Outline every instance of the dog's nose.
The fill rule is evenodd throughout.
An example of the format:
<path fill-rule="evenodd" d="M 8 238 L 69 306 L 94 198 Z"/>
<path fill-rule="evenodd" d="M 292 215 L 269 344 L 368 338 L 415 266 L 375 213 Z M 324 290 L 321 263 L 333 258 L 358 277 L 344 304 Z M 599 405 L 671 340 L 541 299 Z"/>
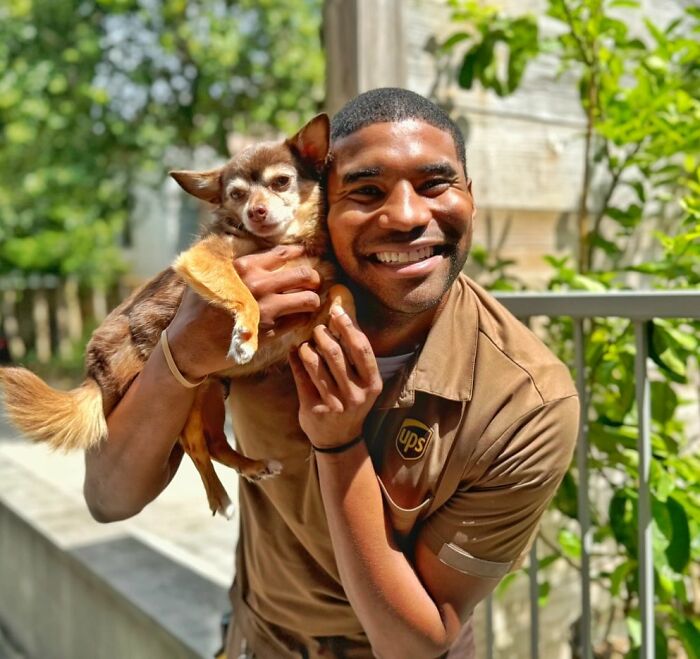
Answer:
<path fill-rule="evenodd" d="M 267 208 L 263 205 L 258 205 L 249 208 L 247 212 L 249 219 L 254 220 L 261 221 L 265 219 L 267 214 Z"/>

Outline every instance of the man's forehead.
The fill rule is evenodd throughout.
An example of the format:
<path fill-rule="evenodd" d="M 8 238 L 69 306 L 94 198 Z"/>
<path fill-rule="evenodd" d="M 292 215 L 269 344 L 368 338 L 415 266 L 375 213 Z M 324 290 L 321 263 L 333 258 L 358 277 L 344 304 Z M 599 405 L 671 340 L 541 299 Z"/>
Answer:
<path fill-rule="evenodd" d="M 350 170 L 361 168 L 392 168 L 412 164 L 417 167 L 423 167 L 429 164 L 458 166 L 459 162 L 453 138 L 450 133 L 421 120 L 410 119 L 394 122 L 383 122 L 371 124 L 335 141 L 331 149 L 333 156 L 333 170 L 342 177 Z"/>

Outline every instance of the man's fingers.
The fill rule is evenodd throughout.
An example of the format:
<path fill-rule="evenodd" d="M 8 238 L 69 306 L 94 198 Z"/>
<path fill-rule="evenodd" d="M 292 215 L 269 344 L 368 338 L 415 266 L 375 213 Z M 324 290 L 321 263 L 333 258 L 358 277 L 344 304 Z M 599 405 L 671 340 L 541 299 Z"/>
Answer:
<path fill-rule="evenodd" d="M 286 268 L 267 273 L 263 276 L 256 277 L 247 282 L 248 288 L 256 299 L 260 299 L 264 295 L 304 290 L 314 290 L 319 288 L 321 284 L 321 276 L 316 270 L 306 264 L 293 267 Z"/>
<path fill-rule="evenodd" d="M 277 329 L 279 318 L 299 314 L 313 313 L 319 309 L 321 304 L 318 294 L 313 291 L 301 291 L 297 292 L 277 295 L 270 299 L 266 300 L 264 305 L 260 303 L 260 326 L 263 330 L 268 329 L 274 326 Z"/>
<path fill-rule="evenodd" d="M 313 341 L 342 394 L 347 398 L 348 394 L 352 392 L 355 376 L 351 364 L 341 345 L 331 333 L 327 327 L 323 325 L 318 325 L 313 332 Z"/>
<path fill-rule="evenodd" d="M 290 260 L 301 257 L 305 252 L 305 248 L 301 245 L 280 245 L 266 251 L 255 253 L 238 258 L 234 260 L 234 266 L 237 271 L 242 277 L 253 269 L 257 268 L 266 269 L 275 269 L 280 267 Z"/>
<path fill-rule="evenodd" d="M 375 356 L 367 337 L 354 323 L 351 317 L 338 305 L 334 305 L 331 309 L 329 327 L 345 349 L 361 379 L 366 384 L 380 385 L 381 381 Z"/>
<path fill-rule="evenodd" d="M 301 362 L 296 349 L 289 352 L 289 361 L 292 373 L 298 393 L 300 405 L 303 407 L 309 408 L 317 404 L 320 400 L 317 390 Z"/>
<path fill-rule="evenodd" d="M 311 348 L 306 341 L 299 348 L 297 353 L 304 368 L 316 389 L 321 399 L 328 407 L 332 411 L 340 412 L 344 409 L 338 393 L 335 381 L 322 359 L 316 351 Z"/>

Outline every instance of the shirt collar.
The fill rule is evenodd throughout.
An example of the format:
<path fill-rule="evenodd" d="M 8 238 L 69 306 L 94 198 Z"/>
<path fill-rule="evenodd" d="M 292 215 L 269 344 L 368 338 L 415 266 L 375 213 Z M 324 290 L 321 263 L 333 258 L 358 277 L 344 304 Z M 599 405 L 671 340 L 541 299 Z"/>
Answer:
<path fill-rule="evenodd" d="M 454 283 L 448 292 L 446 301 L 437 315 L 424 344 L 404 383 L 397 402 L 399 407 L 411 406 L 415 399 L 415 390 L 455 401 L 470 401 L 472 394 L 479 324 L 476 300 L 465 276 L 461 275 Z"/>

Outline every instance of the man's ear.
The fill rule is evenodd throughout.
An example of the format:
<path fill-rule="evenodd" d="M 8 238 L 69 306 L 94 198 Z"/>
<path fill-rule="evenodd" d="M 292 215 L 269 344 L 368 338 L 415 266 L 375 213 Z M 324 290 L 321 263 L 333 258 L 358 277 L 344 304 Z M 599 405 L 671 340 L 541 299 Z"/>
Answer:
<path fill-rule="evenodd" d="M 292 137 L 287 139 L 286 143 L 300 158 L 311 165 L 317 172 L 321 172 L 326 162 L 329 150 L 330 140 L 330 121 L 327 114 L 322 113 L 313 118 Z"/>
<path fill-rule="evenodd" d="M 216 204 L 221 202 L 221 178 L 222 168 L 202 172 L 188 171 L 170 171 L 169 174 L 186 192 L 202 200 Z"/>

